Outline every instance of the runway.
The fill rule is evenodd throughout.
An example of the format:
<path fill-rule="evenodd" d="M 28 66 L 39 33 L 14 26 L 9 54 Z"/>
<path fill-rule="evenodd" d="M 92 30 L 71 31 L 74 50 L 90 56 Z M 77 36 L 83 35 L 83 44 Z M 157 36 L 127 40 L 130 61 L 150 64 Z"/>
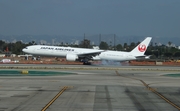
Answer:
<path fill-rule="evenodd" d="M 164 74 L 175 73 L 179 73 L 179 67 L 165 67 L 157 66 L 159 67 L 149 66 L 142 67 L 138 66 L 94 66 L 72 65 L 22 65 L 20 64 L 16 65 L 9 64 L 5 65 L 0 65 L 1 70 L 4 66 L 13 68 L 6 70 L 11 70 L 17 67 L 21 67 L 17 69 L 25 67 L 31 67 L 31 69 L 27 70 L 35 70 L 32 67 L 38 68 L 36 70 L 73 72 L 75 75 L 51 76 L 0 76 L 0 110 L 5 111 L 38 111 L 42 110 L 51 111 L 178 111 L 180 104 L 180 90 L 179 86 L 180 82 L 180 78 L 177 78 L 162 76 Z M 153 89 L 165 97 L 169 101 L 167 101 L 157 94 L 148 88 L 149 87 Z M 67 86 L 67 88 L 63 91 L 61 90 Z M 143 84 L 144 81 L 148 87 Z M 78 67 L 85 68 L 83 70 Z M 53 102 L 47 106 L 51 101 Z M 41 69 L 45 67 L 47 69 Z M 55 100 L 53 101 L 53 97 Z M 139 81 L 142 80 L 143 82 Z M 62 93 L 59 95 L 57 94 Z M 172 105 L 175 104 L 176 106 Z"/>

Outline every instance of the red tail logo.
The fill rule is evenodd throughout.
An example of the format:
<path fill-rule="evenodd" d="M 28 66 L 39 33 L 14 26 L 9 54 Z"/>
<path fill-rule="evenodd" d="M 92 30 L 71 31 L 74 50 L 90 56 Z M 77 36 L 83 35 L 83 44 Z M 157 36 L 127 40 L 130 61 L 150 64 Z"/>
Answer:
<path fill-rule="evenodd" d="M 142 44 L 141 43 L 138 47 L 138 49 L 140 52 L 144 52 L 146 49 L 146 45 Z"/>

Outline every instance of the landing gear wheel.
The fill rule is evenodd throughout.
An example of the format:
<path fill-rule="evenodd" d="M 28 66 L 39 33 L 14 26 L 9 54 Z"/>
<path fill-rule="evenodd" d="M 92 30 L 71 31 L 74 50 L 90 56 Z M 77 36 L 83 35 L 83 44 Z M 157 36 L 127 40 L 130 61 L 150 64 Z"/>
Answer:
<path fill-rule="evenodd" d="M 83 65 L 91 65 L 91 63 L 89 62 L 83 62 Z"/>

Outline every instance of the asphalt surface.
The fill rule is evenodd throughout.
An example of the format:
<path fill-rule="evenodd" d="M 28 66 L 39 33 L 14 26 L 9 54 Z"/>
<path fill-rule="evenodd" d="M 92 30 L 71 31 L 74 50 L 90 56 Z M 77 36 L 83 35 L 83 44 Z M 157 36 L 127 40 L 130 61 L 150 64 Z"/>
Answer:
<path fill-rule="evenodd" d="M 134 66 L 101 66 L 65 65 L 20 65 L 22 64 L 14 65 L 10 64 L 4 65 L 1 64 L 0 67 L 11 67 L 12 69 L 6 69 L 9 70 L 19 67 L 18 70 L 22 70 L 20 68 L 27 67 L 42 67 L 39 69 L 26 69 L 29 70 L 54 71 L 67 72 L 71 72 L 76 73 L 72 75 L 54 76 L 0 76 L 0 111 L 39 111 L 43 110 L 50 111 L 178 111 L 180 104 L 180 78 L 168 77 L 162 75 L 171 73 L 169 74 L 179 73 L 179 67 L 145 66 L 146 67 Z M 86 67 L 86 69 L 78 69 Z M 159 95 L 163 95 L 164 99 Z M 42 68 L 46 67 L 46 69 Z M 55 67 L 55 69 L 51 68 Z"/>

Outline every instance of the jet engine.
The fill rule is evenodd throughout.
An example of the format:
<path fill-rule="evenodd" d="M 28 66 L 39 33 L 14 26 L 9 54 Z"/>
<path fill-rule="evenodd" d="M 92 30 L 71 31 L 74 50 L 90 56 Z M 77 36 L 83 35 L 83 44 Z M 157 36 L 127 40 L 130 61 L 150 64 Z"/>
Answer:
<path fill-rule="evenodd" d="M 76 61 L 78 58 L 78 56 L 74 54 L 67 54 L 66 56 L 66 60 L 69 61 Z"/>

